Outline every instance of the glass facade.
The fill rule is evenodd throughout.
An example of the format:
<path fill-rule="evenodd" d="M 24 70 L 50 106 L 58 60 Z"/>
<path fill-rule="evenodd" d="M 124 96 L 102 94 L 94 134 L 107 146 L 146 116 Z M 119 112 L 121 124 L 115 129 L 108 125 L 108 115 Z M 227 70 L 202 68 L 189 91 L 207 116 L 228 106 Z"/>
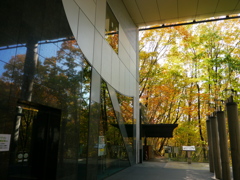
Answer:
<path fill-rule="evenodd" d="M 131 160 L 133 161 L 131 162 L 133 165 L 135 161 L 136 163 L 135 155 L 134 155 L 136 151 L 135 143 L 136 139 L 134 136 L 135 133 L 136 135 L 136 123 L 133 116 L 133 111 L 134 109 L 133 102 L 134 104 L 133 100 L 135 100 L 131 97 L 125 96 L 119 93 L 117 93 L 117 96 L 121 112 L 126 129 L 127 129 L 128 129 L 126 138 L 128 143 L 129 149 L 130 151 L 131 149 L 131 154 L 133 158 Z M 127 128 L 131 127 L 131 130 L 130 130 Z"/>
<path fill-rule="evenodd" d="M 119 118 L 117 113 L 114 108 L 113 102 L 111 99 L 112 94 L 108 92 L 110 90 L 105 82 L 102 82 L 101 89 L 101 111 L 99 127 L 99 138 L 98 147 L 99 145 L 98 154 L 98 179 L 101 179 L 126 167 L 130 166 L 129 156 L 125 145 L 124 140 L 120 131 L 119 128 L 115 127 L 119 122 Z"/>
<path fill-rule="evenodd" d="M 0 150 L 0 176 L 2 180 L 13 179 L 39 179 L 43 180 L 64 179 L 72 180 L 81 179 L 101 179 L 129 166 L 134 161 L 133 154 L 133 139 L 129 138 L 124 127 L 125 123 L 133 123 L 133 112 L 132 99 L 116 93 L 114 89 L 101 79 L 101 77 L 97 72 L 88 62 L 78 45 L 70 29 L 61 0 L 26 0 L 22 2 L 14 0 L 0 3 L 0 12 L 3 19 L 0 29 L 0 82 L 1 86 L 0 93 L 0 136 L 11 135 L 10 150 Z"/>

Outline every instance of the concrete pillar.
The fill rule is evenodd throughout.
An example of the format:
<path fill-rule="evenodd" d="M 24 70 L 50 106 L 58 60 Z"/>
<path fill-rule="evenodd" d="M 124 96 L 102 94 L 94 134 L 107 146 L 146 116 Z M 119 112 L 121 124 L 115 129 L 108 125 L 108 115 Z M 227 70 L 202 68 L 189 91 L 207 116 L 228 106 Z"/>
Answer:
<path fill-rule="evenodd" d="M 231 180 L 230 165 L 229 159 L 228 144 L 228 139 L 226 129 L 226 125 L 224 113 L 223 111 L 217 111 L 216 116 L 217 114 L 217 119 L 219 135 L 220 149 L 221 149 L 220 153 L 221 157 L 222 173 L 222 179 L 225 180 Z"/>
<path fill-rule="evenodd" d="M 142 137 L 143 133 L 142 124 L 142 118 L 143 114 L 142 116 L 142 112 L 141 108 L 140 109 L 139 122 L 139 163 L 142 163 L 143 161 L 143 148 Z M 142 105 L 140 105 L 138 106 L 142 107 L 140 106 Z"/>
<path fill-rule="evenodd" d="M 221 167 L 221 158 L 220 154 L 219 139 L 218 126 L 216 116 L 213 116 L 209 117 L 209 119 L 211 124 L 212 138 L 213 152 L 214 168 L 215 176 L 217 179 L 221 179 L 222 178 Z"/>
<path fill-rule="evenodd" d="M 214 169 L 213 156 L 213 149 L 212 140 L 211 127 L 210 120 L 208 119 L 206 120 L 207 132 L 208 141 L 209 153 L 208 151 L 209 157 L 209 162 L 210 172 L 214 173 Z"/>
<path fill-rule="evenodd" d="M 237 105 L 235 102 L 231 101 L 226 104 L 227 109 L 227 113 L 229 129 L 230 142 L 231 150 L 232 162 L 233 176 L 234 180 L 239 180 L 240 178 L 240 134 L 238 118 L 238 110 Z"/>

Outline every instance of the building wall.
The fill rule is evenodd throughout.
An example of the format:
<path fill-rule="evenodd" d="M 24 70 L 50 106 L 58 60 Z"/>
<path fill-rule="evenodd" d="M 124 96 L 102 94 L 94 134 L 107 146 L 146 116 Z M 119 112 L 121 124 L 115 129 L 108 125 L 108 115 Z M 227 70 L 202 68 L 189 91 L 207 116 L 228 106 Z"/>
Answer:
<path fill-rule="evenodd" d="M 134 99 L 134 117 L 136 124 L 136 129 L 139 129 L 139 100 L 138 96 L 139 92 L 138 71 L 139 64 L 138 63 L 138 29 L 133 22 L 121 0 L 63 0 L 63 2 L 66 13 L 71 29 L 77 40 L 79 45 L 89 62 L 96 70 L 106 82 L 107 82 L 115 89 L 122 94 L 133 97 Z M 119 23 L 119 52 L 117 55 L 105 39 L 105 26 L 106 6 L 108 2 Z M 136 156 L 139 157 L 138 150 L 140 145 L 138 140 L 140 136 L 139 131 L 136 131 L 136 137 L 137 141 L 135 142 Z"/>
<path fill-rule="evenodd" d="M 56 0 L 25 0 L 23 4 L 17 0 L 0 3 L 1 16 L 4 20 L 0 30 L 0 82 L 1 86 L 0 95 L 0 139 L 11 135 L 10 148 L 4 150 L 0 147 L 1 170 L 0 177 L 4 180 L 8 179 L 25 178 L 49 179 L 102 179 L 119 170 L 127 167 L 136 162 L 137 146 L 135 135 L 126 134 L 125 123 L 130 124 L 138 123 L 138 87 L 137 40 L 137 29 L 129 17 L 121 1 L 109 1 L 109 5 L 119 22 L 119 42 L 118 53 L 115 52 L 105 39 L 106 0 L 90 1 Z"/>
<path fill-rule="evenodd" d="M 137 27 L 134 25 L 121 1 L 110 1 L 108 2 L 120 24 L 119 31 L 119 53 L 117 54 L 105 40 L 105 24 L 106 4 L 106 0 L 101 0 L 97 1 L 91 0 L 87 1 L 83 0 L 63 0 L 63 2 L 69 23 L 79 45 L 89 62 L 97 71 L 102 77 L 106 81 L 114 88 L 121 93 L 128 96 L 136 97 L 136 89 L 131 87 L 136 87 L 138 83 L 138 61 L 137 57 L 138 43 L 137 39 L 138 31 Z"/>

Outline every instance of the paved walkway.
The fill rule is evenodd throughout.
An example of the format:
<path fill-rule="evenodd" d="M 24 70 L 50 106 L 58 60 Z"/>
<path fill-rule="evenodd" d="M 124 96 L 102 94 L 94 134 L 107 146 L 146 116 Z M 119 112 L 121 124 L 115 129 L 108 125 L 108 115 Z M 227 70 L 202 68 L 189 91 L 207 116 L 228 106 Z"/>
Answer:
<path fill-rule="evenodd" d="M 108 180 L 206 180 L 215 179 L 214 174 L 209 171 L 209 164 L 207 163 L 195 163 L 189 164 L 186 162 L 178 162 L 162 160 L 157 160 L 159 161 L 145 161 L 141 164 L 137 164 L 121 171 L 105 179 Z"/>

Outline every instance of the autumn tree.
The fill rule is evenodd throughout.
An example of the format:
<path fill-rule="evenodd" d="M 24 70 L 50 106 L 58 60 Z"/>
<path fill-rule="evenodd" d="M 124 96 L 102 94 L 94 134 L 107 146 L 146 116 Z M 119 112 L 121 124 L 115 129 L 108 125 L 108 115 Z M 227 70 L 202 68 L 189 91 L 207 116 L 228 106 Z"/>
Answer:
<path fill-rule="evenodd" d="M 169 139 L 168 143 L 179 146 L 186 145 L 193 145 L 204 148 L 206 145 L 206 136 L 205 117 L 213 110 L 208 108 L 210 102 L 216 103 L 217 100 L 226 98 L 224 89 L 232 89 L 239 90 L 239 71 L 240 67 L 239 54 L 239 29 L 238 20 L 230 20 L 228 21 L 223 21 L 167 28 L 143 32 L 140 36 L 140 97 L 141 101 L 148 109 L 147 118 L 149 123 L 178 123 L 179 127 L 175 131 L 175 135 L 173 139 Z M 167 141 L 157 141 L 161 148 Z M 206 158 L 206 152 L 203 150 L 203 158 Z"/>

